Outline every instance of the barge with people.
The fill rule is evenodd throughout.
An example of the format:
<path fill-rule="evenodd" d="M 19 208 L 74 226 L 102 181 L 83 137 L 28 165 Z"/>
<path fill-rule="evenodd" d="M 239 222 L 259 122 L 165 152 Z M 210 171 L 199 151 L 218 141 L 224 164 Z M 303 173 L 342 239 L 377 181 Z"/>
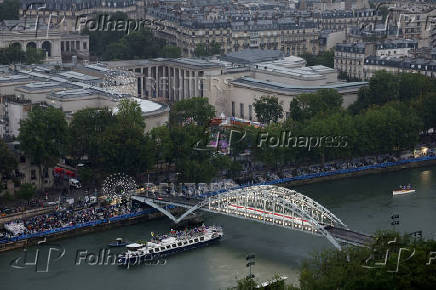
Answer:
<path fill-rule="evenodd" d="M 176 231 L 172 230 L 169 234 L 163 235 L 156 235 L 152 233 L 152 240 L 144 243 L 133 243 L 126 246 L 127 250 L 125 253 L 118 255 L 117 264 L 121 266 L 127 266 L 148 263 L 152 263 L 171 255 L 182 252 L 206 246 L 221 239 L 223 235 L 223 231 L 221 227 L 217 226 L 207 226 L 203 225 L 199 227 L 184 231 Z"/>

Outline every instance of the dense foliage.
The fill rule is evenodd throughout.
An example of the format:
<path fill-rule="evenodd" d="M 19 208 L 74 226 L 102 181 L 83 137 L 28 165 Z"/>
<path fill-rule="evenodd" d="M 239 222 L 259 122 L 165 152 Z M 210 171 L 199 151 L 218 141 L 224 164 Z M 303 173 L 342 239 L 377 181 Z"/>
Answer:
<path fill-rule="evenodd" d="M 3 175 L 4 175 L 8 176 L 16 167 L 17 166 L 17 162 L 14 155 L 9 149 L 5 143 L 1 140 L 0 141 L 0 180 Z"/>
<path fill-rule="evenodd" d="M 433 289 L 436 279 L 434 273 L 436 269 L 434 250 L 436 246 L 436 242 L 432 240 L 427 241 L 414 238 L 408 235 L 402 236 L 394 232 L 378 233 L 376 243 L 369 248 L 363 247 L 347 247 L 340 251 L 335 249 L 325 250 L 316 254 L 304 263 L 300 275 L 300 289 Z"/>
<path fill-rule="evenodd" d="M 0 21 L 7 20 L 14 20 L 19 19 L 19 15 L 20 1 L 18 0 L 4 0 L 3 3 L 0 3 Z"/>
<path fill-rule="evenodd" d="M 301 55 L 301 57 L 305 59 L 307 63 L 307 66 L 322 65 L 332 68 L 334 68 L 334 52 L 335 51 L 332 50 L 328 51 L 322 52 L 320 53 L 321 54 L 315 55 L 308 53 Z"/>
<path fill-rule="evenodd" d="M 12 46 L 7 48 L 0 48 L 0 64 L 4 65 L 20 63 L 31 64 L 38 64 L 42 63 L 46 56 L 44 51 L 40 49 L 32 48 L 27 48 L 25 52 L 19 47 Z"/>
<path fill-rule="evenodd" d="M 218 43 L 214 41 L 210 42 L 212 43 L 203 43 L 197 44 L 197 45 L 194 51 L 194 55 L 198 57 L 213 56 L 221 53 L 221 45 Z"/>
<path fill-rule="evenodd" d="M 168 46 L 165 41 L 154 37 L 151 31 L 144 27 L 141 28 L 128 34 L 123 31 L 106 31 L 102 30 L 90 31 L 86 28 L 83 32 L 83 34 L 88 34 L 90 38 L 90 52 L 92 56 L 98 57 L 104 60 L 116 60 L 137 59 L 141 59 L 163 57 L 175 58 L 180 57 L 181 53 L 180 48 L 173 46 Z M 118 12 L 110 15 L 112 20 L 128 20 L 128 15 Z M 97 15 L 97 20 L 100 16 L 102 15 Z"/>
<path fill-rule="evenodd" d="M 39 107 L 37 106 L 29 113 L 28 118 L 22 121 L 18 138 L 20 142 L 20 148 L 23 152 L 32 157 L 32 162 L 39 166 L 41 179 L 42 181 L 43 172 L 43 168 L 53 167 L 66 152 L 67 145 L 69 140 L 68 127 L 65 117 L 65 115 L 61 110 L 50 107 Z M 43 182 L 41 184 L 43 187 Z"/>
<path fill-rule="evenodd" d="M 283 106 L 279 102 L 277 97 L 273 96 L 263 96 L 259 99 L 255 100 L 254 105 L 255 112 L 257 118 L 261 123 L 268 124 L 272 122 L 276 123 L 279 119 L 283 118 Z"/>

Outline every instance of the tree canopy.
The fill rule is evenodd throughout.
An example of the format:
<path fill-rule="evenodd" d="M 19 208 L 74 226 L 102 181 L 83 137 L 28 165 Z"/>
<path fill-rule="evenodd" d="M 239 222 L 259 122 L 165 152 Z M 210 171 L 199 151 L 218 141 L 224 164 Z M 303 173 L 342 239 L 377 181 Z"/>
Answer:
<path fill-rule="evenodd" d="M 19 15 L 20 1 L 18 0 L 4 0 L 3 3 L 0 3 L 0 22 L 4 20 L 14 20 L 19 19 Z"/>
<path fill-rule="evenodd" d="M 347 247 L 341 250 L 325 250 L 314 254 L 311 258 L 304 262 L 300 274 L 300 289 L 431 289 L 436 282 L 436 277 L 433 273 L 436 269 L 436 264 L 429 259 L 436 246 L 436 242 L 432 240 L 416 240 L 407 235 L 401 236 L 397 233 L 391 232 L 382 232 L 377 234 L 377 240 L 370 248 L 362 247 Z M 400 248 L 404 248 L 400 255 Z M 386 265 L 383 264 L 386 256 Z"/>
<path fill-rule="evenodd" d="M 221 45 L 218 43 L 214 41 L 210 42 L 212 43 L 203 43 L 197 44 L 197 45 L 194 51 L 194 55 L 198 57 L 211 56 L 216 55 L 221 53 Z"/>
<path fill-rule="evenodd" d="M 255 100 L 254 107 L 257 119 L 264 124 L 268 124 L 272 122 L 276 122 L 283 117 L 283 106 L 279 102 L 277 97 L 273 96 L 263 96 L 259 99 Z"/>
<path fill-rule="evenodd" d="M 319 55 L 315 55 L 308 53 L 303 54 L 301 57 L 305 59 L 307 64 L 307 66 L 322 65 L 323 65 L 327 67 L 334 68 L 334 52 L 335 51 L 331 50 L 329 51 L 321 52 Z"/>
<path fill-rule="evenodd" d="M 175 58 L 180 57 L 182 51 L 178 48 L 173 46 L 168 46 L 164 40 L 155 38 L 150 30 L 142 27 L 138 30 L 127 34 L 123 31 L 104 31 L 98 30 L 94 31 L 90 31 L 87 28 L 81 33 L 89 35 L 90 39 L 90 52 L 92 56 L 98 57 L 104 60 L 144 59 L 148 58 L 167 57 Z M 125 13 L 117 12 L 109 15 L 112 20 L 126 20 L 129 18 Z M 97 18 L 101 16 L 97 14 Z"/>
<path fill-rule="evenodd" d="M 6 65 L 11 64 L 19 63 L 32 64 L 38 64 L 42 63 L 45 58 L 45 53 L 43 50 L 34 48 L 27 48 L 25 52 L 19 47 L 12 46 L 5 48 L 0 48 L 0 64 Z"/>
<path fill-rule="evenodd" d="M 206 126 L 209 122 L 215 115 L 215 109 L 209 102 L 207 98 L 196 97 L 198 98 L 192 98 L 179 101 L 174 104 L 171 109 L 171 120 L 172 124 L 179 124 L 188 123 L 193 121 L 200 126 Z"/>
<path fill-rule="evenodd" d="M 3 141 L 4 140 L 0 140 L 0 178 L 1 180 L 1 175 L 8 175 L 16 168 L 17 164 L 16 158 L 14 155 Z"/>
<path fill-rule="evenodd" d="M 353 113 L 357 113 L 373 105 L 382 105 L 388 102 L 400 100 L 401 101 L 409 101 L 425 95 L 434 91 L 436 87 L 436 83 L 427 77 L 420 74 L 406 73 L 394 74 L 384 71 L 377 71 L 369 82 L 369 87 L 364 87 L 359 90 L 358 95 L 358 100 L 350 106 L 349 110 Z"/>
<path fill-rule="evenodd" d="M 342 95 L 333 89 L 321 89 L 315 93 L 307 94 L 302 94 L 297 96 L 291 101 L 290 106 L 290 114 L 292 119 L 296 121 L 301 121 L 309 119 L 319 114 L 326 114 L 330 112 L 334 112 L 340 110 L 342 105 L 343 99 Z"/>
<path fill-rule="evenodd" d="M 68 140 L 68 126 L 65 118 L 65 114 L 60 110 L 49 106 L 45 107 L 35 106 L 29 114 L 27 119 L 26 119 L 21 122 L 20 131 L 18 138 L 20 142 L 20 149 L 32 157 L 32 162 L 46 167 L 55 165 L 61 156 L 65 153 Z"/>
<path fill-rule="evenodd" d="M 20 142 L 20 149 L 27 155 L 32 157 L 32 162 L 40 167 L 40 174 L 42 180 L 43 170 L 41 169 L 54 166 L 58 162 L 60 158 L 66 151 L 69 137 L 68 128 L 64 113 L 60 110 L 50 106 L 46 107 L 36 106 L 28 113 L 28 118 L 21 122 L 20 131 L 18 138 Z M 40 185 L 44 185 L 42 181 Z"/>

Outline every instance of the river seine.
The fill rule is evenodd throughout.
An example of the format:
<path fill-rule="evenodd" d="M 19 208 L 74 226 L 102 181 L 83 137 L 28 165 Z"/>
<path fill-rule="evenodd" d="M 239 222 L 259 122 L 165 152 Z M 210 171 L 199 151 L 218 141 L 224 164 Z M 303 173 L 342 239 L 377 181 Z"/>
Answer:
<path fill-rule="evenodd" d="M 97 254 L 111 241 L 117 237 L 123 237 L 131 241 L 150 238 L 150 232 L 166 233 L 171 227 L 169 220 L 163 219 L 81 236 L 53 242 L 66 250 L 65 254 L 61 259 L 48 264 L 48 271 L 43 273 L 47 268 L 47 263 L 39 260 L 36 266 L 29 265 L 23 268 L 9 266 L 13 260 L 24 255 L 23 249 L 0 254 L 0 289 L 6 290 L 27 289 L 37 290 L 56 289 L 64 290 L 75 289 L 95 289 L 113 290 L 136 289 L 224 289 L 235 285 L 237 280 L 248 274 L 245 257 L 248 253 L 256 253 L 256 264 L 253 269 L 257 279 L 262 282 L 276 274 L 288 276 L 288 282 L 298 283 L 298 269 L 302 261 L 317 250 L 332 247 L 326 239 L 299 232 L 223 216 L 206 215 L 206 224 L 218 224 L 223 226 L 225 236 L 221 242 L 209 247 L 169 257 L 164 265 L 144 265 L 128 269 L 107 265 L 90 265 L 82 261 L 80 265 L 76 265 L 77 251 L 82 250 Z M 352 229 L 366 233 L 372 233 L 377 230 L 391 228 L 391 216 L 398 213 L 400 223 L 396 228 L 402 232 L 411 232 L 422 229 L 425 237 L 436 237 L 436 167 L 403 170 L 398 172 L 373 175 L 295 187 L 296 190 L 316 200 L 330 210 Z M 416 193 L 408 195 L 392 197 L 392 190 L 403 184 L 410 184 L 416 187 Z M 35 257 L 36 246 L 28 249 L 28 261 Z M 41 247 L 40 256 L 47 260 L 48 253 Z M 56 259 L 58 253 L 52 253 Z"/>

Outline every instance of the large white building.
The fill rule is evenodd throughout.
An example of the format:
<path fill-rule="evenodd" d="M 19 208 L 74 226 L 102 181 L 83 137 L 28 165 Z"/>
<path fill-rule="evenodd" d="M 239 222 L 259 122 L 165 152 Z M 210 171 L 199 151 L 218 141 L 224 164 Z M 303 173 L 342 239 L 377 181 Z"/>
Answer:
<path fill-rule="evenodd" d="M 30 48 L 35 48 L 43 50 L 46 55 L 46 62 L 51 63 L 62 63 L 63 59 L 71 59 L 73 55 L 86 61 L 89 57 L 89 36 L 71 32 L 63 32 L 56 26 L 51 26 L 40 24 L 35 20 L 3 20 L 0 24 L 0 48 L 4 48 L 12 46 L 17 47 L 24 51 Z"/>
<path fill-rule="evenodd" d="M 153 101 L 136 98 L 137 89 L 136 74 L 107 68 L 101 65 L 77 65 L 59 70 L 52 65 L 29 66 L 16 66 L 12 69 L 0 68 L 0 117 L 3 121 L 0 125 L 3 134 L 16 137 L 19 132 L 20 120 L 27 118 L 27 113 L 33 104 L 46 104 L 63 110 L 69 120 L 76 111 L 86 108 L 106 108 L 115 109 L 121 99 L 132 98 L 140 104 L 147 127 L 146 132 L 169 121 L 169 107 L 164 104 L 160 104 Z"/>
<path fill-rule="evenodd" d="M 237 52 L 231 53 L 220 59 L 201 59 L 195 58 L 161 59 L 104 62 L 110 67 L 121 67 L 137 74 L 138 90 L 139 97 L 171 103 L 177 101 L 194 97 L 204 97 L 209 99 L 209 103 L 215 107 L 217 114 L 223 113 L 228 116 L 234 116 L 256 120 L 253 111 L 253 104 L 257 98 L 266 95 L 273 95 L 278 97 L 283 106 L 286 113 L 290 113 L 290 103 L 293 98 L 301 93 L 312 92 L 325 88 L 337 89 L 344 97 L 344 106 L 348 106 L 356 100 L 359 88 L 368 84 L 364 82 L 347 83 L 338 81 L 337 73 L 334 69 L 322 66 L 307 67 L 304 59 L 294 56 L 284 57 L 282 51 L 274 50 L 247 49 Z"/>

